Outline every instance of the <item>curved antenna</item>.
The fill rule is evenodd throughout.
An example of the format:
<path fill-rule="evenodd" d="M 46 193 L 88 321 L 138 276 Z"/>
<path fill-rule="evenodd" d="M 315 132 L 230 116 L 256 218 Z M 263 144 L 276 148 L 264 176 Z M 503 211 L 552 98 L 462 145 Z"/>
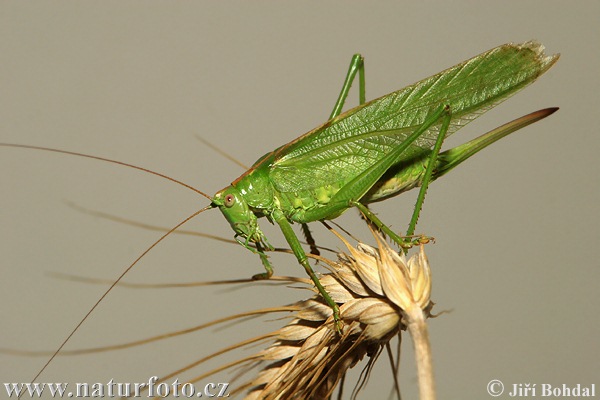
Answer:
<path fill-rule="evenodd" d="M 164 239 L 184 224 L 201 213 L 215 207 L 211 205 L 209 205 L 195 212 L 180 222 L 163 235 L 150 246 L 131 264 L 127 267 L 96 302 L 80 321 L 52 355 L 31 381 L 34 382 L 43 372 L 63 348 L 70 339 L 108 294 L 121 280 L 144 256 Z"/>
<path fill-rule="evenodd" d="M 242 168 L 248 171 L 249 167 L 245 165 L 234 157 L 202 137 L 196 134 L 196 138 L 202 142 L 205 145 L 231 161 Z"/>
<path fill-rule="evenodd" d="M 64 154 L 76 156 L 98 160 L 116 164 L 128 167 L 152 174 L 176 183 L 193 191 L 203 196 L 212 202 L 212 198 L 207 194 L 187 184 L 163 174 L 152 170 L 127 163 L 102 157 L 64 150 L 38 146 L 7 143 L 0 143 L 0 146 L 5 147 L 39 150 Z"/>

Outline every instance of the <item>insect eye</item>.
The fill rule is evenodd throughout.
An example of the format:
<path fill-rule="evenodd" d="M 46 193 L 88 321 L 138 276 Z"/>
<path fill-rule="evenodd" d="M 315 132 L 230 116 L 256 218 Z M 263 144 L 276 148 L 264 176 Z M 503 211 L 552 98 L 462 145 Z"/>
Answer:
<path fill-rule="evenodd" d="M 229 208 L 233 206 L 235 202 L 235 198 L 232 194 L 228 194 L 227 196 L 226 194 L 224 201 L 224 205 Z"/>

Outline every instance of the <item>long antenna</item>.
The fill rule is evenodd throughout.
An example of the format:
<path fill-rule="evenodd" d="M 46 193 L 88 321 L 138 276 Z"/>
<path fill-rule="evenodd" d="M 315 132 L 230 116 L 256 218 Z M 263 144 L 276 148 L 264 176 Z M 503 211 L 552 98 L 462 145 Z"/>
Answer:
<path fill-rule="evenodd" d="M 163 174 L 146 168 L 115 160 L 97 156 L 81 153 L 57 149 L 45 147 L 29 145 L 6 143 L 0 143 L 0 146 L 5 147 L 39 150 L 58 153 L 65 154 L 87 158 L 108 162 L 128 167 L 152 174 L 160 177 L 180 185 L 189 189 L 203 196 L 212 202 L 212 198 L 207 194 L 187 184 Z"/>

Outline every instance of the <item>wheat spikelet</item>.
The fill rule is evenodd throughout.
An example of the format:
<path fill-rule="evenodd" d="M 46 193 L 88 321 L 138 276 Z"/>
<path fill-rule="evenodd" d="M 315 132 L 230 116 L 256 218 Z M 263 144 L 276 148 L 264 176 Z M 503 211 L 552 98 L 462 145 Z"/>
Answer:
<path fill-rule="evenodd" d="M 293 320 L 275 333 L 276 340 L 269 347 L 255 355 L 250 363 L 268 362 L 254 379 L 241 386 L 249 389 L 245 399 L 328 399 L 348 370 L 354 366 L 367 355 L 371 356 L 379 353 L 392 337 L 412 325 L 421 333 L 432 305 L 430 300 L 431 276 L 428 261 L 423 248 L 408 260 L 388 246 L 379 235 L 375 233 L 378 249 L 359 243 L 356 248 L 340 237 L 348 249 L 348 254 L 339 254 L 337 261 L 322 259 L 330 267 L 331 272 L 321 277 L 321 282 L 334 300 L 340 306 L 341 332 L 336 331 L 331 309 L 323 303 L 318 292 L 312 298 L 294 304 L 298 309 Z M 434 386 L 432 380 L 427 385 Z"/>

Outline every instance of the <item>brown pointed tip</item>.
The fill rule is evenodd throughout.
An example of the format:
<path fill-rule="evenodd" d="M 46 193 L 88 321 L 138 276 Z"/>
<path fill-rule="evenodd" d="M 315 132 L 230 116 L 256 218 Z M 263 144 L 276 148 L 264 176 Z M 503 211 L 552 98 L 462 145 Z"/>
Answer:
<path fill-rule="evenodd" d="M 559 107 L 550 107 L 548 108 L 542 109 L 537 111 L 533 113 L 536 117 L 535 116 L 535 120 L 540 120 L 549 116 L 559 110 Z"/>

